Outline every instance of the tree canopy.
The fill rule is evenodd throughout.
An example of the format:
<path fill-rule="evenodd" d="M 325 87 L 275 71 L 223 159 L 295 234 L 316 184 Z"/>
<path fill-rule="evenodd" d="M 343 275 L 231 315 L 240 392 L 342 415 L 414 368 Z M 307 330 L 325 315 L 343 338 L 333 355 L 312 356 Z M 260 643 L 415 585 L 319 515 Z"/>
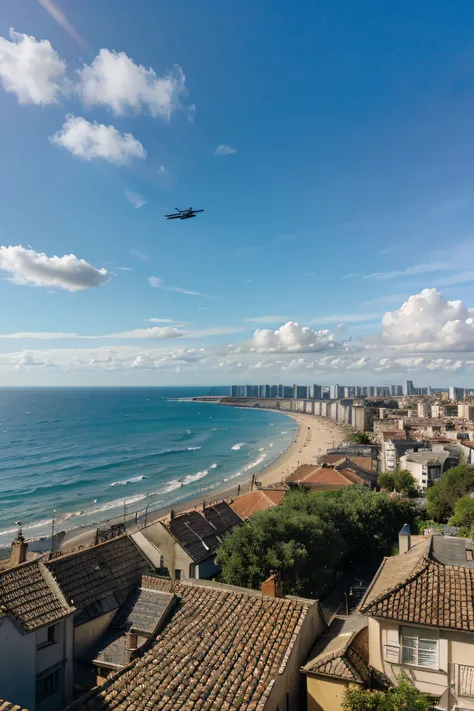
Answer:
<path fill-rule="evenodd" d="M 366 690 L 358 686 L 351 685 L 346 689 L 342 706 L 345 711 L 430 711 L 434 709 L 433 700 L 423 694 L 414 686 L 410 682 L 407 677 L 402 675 L 398 680 L 398 685 L 385 692 L 379 691 L 372 691 Z"/>
<path fill-rule="evenodd" d="M 407 496 L 413 497 L 417 495 L 418 491 L 417 483 L 413 475 L 408 470 L 396 470 L 392 472 L 383 472 L 378 475 L 378 483 L 380 487 L 387 491 L 396 491 L 404 494 Z"/>
<path fill-rule="evenodd" d="M 474 490 L 474 466 L 468 465 L 461 465 L 452 468 L 445 472 L 438 483 L 429 488 L 427 492 L 427 510 L 428 516 L 439 522 L 446 522 L 454 513 L 455 506 L 459 499 Z"/>
<path fill-rule="evenodd" d="M 363 431 L 355 431 L 350 433 L 348 437 L 348 441 L 357 444 L 372 444 L 373 442 L 371 434 L 367 432 Z"/>
<path fill-rule="evenodd" d="M 454 513 L 449 522 L 450 525 L 462 527 L 470 529 L 474 526 L 474 500 L 469 494 L 460 498 L 455 504 Z"/>
<path fill-rule="evenodd" d="M 389 553 L 391 545 L 404 523 L 412 524 L 415 516 L 415 508 L 408 500 L 393 500 L 387 495 L 354 486 L 336 491 L 308 492 L 301 490 L 289 492 L 280 506 L 254 514 L 247 524 L 238 528 L 226 538 L 218 551 L 216 563 L 221 567 L 223 582 L 257 589 L 273 570 L 278 570 L 281 576 L 284 593 L 304 595 L 314 597 L 335 580 L 337 573 L 358 561 L 367 562 L 368 550 L 372 559 Z"/>

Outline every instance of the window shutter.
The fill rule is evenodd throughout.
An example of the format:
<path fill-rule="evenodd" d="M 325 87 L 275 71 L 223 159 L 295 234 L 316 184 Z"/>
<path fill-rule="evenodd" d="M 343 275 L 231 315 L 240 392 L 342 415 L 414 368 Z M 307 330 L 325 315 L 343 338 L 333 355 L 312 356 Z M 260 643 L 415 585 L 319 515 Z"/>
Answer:
<path fill-rule="evenodd" d="M 399 632 L 398 627 L 394 629 L 389 629 L 385 630 L 385 661 L 394 664 L 398 664 L 399 662 L 400 651 L 399 640 Z"/>
<path fill-rule="evenodd" d="M 438 656 L 439 654 L 438 663 L 439 669 L 448 672 L 448 640 L 446 639 L 440 638 L 438 644 Z"/>

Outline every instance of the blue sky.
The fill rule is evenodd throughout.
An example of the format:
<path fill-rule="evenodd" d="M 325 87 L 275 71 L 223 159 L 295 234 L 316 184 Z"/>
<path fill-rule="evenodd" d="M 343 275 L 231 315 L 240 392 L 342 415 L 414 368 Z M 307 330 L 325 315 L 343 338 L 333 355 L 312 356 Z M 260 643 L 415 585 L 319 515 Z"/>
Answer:
<path fill-rule="evenodd" d="M 460 0 L 454 12 L 447 2 L 315 2 L 206 0 L 205 4 L 173 0 L 159 2 L 111 0 L 3 0 L 0 15 L 0 195 L 0 270 L 0 384 L 139 384 L 259 382 L 399 382 L 408 376 L 421 383 L 467 383 L 474 364 L 474 329 L 469 310 L 474 303 L 473 224 L 474 5 Z M 195 220 L 165 222 L 164 213 L 189 205 L 206 209 Z"/>

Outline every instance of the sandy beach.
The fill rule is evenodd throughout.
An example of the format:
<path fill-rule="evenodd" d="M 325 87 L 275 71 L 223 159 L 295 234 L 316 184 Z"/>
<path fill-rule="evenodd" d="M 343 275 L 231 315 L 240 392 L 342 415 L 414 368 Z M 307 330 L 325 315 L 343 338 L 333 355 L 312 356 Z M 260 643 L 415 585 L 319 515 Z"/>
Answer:
<path fill-rule="evenodd" d="M 318 457 L 323 454 L 330 448 L 337 446 L 347 435 L 347 429 L 330 420 L 308 414 L 284 412 L 287 416 L 291 417 L 298 423 L 299 427 L 295 440 L 279 458 L 267 468 L 258 474 L 257 478 L 263 487 L 282 482 L 301 464 L 309 464 L 316 463 Z"/>
<path fill-rule="evenodd" d="M 308 414 L 278 411 L 295 420 L 299 426 L 294 440 L 287 449 L 278 459 L 266 468 L 255 473 L 256 481 L 260 483 L 262 487 L 284 483 L 285 479 L 301 464 L 307 464 L 316 463 L 319 456 L 323 454 L 330 448 L 337 446 L 347 435 L 348 429 L 330 420 Z M 207 504 L 224 499 L 229 500 L 250 490 L 252 475 L 250 474 L 230 487 L 225 483 L 203 496 L 180 502 L 172 507 L 176 513 L 186 511 L 201 506 L 204 498 Z M 90 545 L 93 541 L 95 534 L 95 528 L 69 530 L 62 545 L 62 550 L 66 551 L 81 545 Z M 149 512 L 147 518 L 147 524 L 169 515 L 170 506 Z M 137 526 L 133 524 L 127 524 L 127 531 L 132 532 L 144 524 L 144 520 L 139 520 Z M 104 521 L 102 525 L 106 526 L 108 522 Z"/>

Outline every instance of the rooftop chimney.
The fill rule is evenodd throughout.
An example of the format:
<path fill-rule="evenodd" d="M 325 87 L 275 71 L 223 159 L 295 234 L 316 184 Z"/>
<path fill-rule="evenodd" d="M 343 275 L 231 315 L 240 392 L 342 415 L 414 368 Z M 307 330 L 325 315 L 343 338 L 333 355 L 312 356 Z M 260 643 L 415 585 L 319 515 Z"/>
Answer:
<path fill-rule="evenodd" d="M 25 540 L 23 535 L 21 529 L 19 529 L 17 537 L 12 543 L 11 559 L 11 565 L 14 566 L 26 562 L 28 544 Z"/>
<path fill-rule="evenodd" d="M 411 546 L 411 532 L 409 524 L 404 524 L 399 534 L 399 555 L 406 553 L 410 550 Z"/>
<path fill-rule="evenodd" d="M 279 573 L 275 571 L 271 571 L 269 578 L 262 583 L 262 595 L 272 597 L 283 597 L 281 589 L 281 582 Z"/>

